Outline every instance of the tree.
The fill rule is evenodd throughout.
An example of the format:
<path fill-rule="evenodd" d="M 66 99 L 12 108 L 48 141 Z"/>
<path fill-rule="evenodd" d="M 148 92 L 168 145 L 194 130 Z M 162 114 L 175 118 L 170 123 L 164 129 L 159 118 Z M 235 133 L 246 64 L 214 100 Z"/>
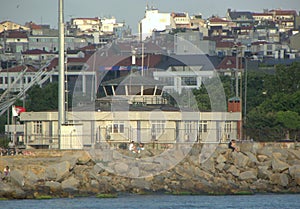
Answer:
<path fill-rule="evenodd" d="M 289 111 L 278 111 L 276 115 L 276 120 L 281 124 L 282 124 L 286 132 L 287 139 L 290 139 L 290 134 L 291 132 L 296 130 L 300 128 L 300 117 L 298 113 L 297 112 Z M 295 138 L 296 140 L 296 136 L 295 134 Z"/>
<path fill-rule="evenodd" d="M 31 88 L 27 93 L 26 103 L 26 107 L 28 111 L 40 111 L 57 110 L 58 108 L 58 83 L 49 83 L 49 84 L 42 88 L 40 86 L 36 85 Z"/>

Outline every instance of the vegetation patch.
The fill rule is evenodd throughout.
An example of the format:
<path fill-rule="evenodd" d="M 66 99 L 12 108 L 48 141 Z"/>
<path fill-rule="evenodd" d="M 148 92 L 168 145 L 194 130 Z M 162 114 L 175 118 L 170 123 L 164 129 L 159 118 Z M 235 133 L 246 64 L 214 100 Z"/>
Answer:
<path fill-rule="evenodd" d="M 40 200 L 45 199 L 52 199 L 53 197 L 49 195 L 39 195 L 41 196 L 36 196 L 36 199 Z"/>
<path fill-rule="evenodd" d="M 235 195 L 253 195 L 254 193 L 250 191 L 238 191 L 233 194 Z"/>
<path fill-rule="evenodd" d="M 110 194 L 104 193 L 106 194 L 97 194 L 96 197 L 99 198 L 116 198 L 119 196 L 116 194 Z"/>

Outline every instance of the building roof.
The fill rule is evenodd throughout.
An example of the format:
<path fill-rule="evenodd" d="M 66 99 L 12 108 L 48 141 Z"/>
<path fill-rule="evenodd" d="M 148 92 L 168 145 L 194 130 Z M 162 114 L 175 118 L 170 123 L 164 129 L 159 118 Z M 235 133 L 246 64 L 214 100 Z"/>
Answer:
<path fill-rule="evenodd" d="M 236 69 L 237 67 L 237 57 L 233 56 L 226 56 L 216 68 L 217 70 L 232 69 Z M 243 67 L 240 64 L 242 60 L 242 59 L 240 56 L 238 60 L 239 61 L 239 65 L 238 68 L 240 69 Z"/>
<path fill-rule="evenodd" d="M 229 21 L 223 19 L 218 17 L 215 17 L 211 18 L 208 20 L 212 23 L 228 23 Z"/>
<path fill-rule="evenodd" d="M 214 65 L 210 62 L 209 58 L 204 54 L 196 54 L 192 55 L 175 55 L 167 56 L 163 57 L 162 61 L 159 65 L 158 68 L 162 69 L 166 69 L 170 67 L 171 66 L 202 66 L 202 69 L 200 69 L 204 71 L 207 70 L 212 70 L 214 69 Z"/>
<path fill-rule="evenodd" d="M 236 44 L 234 42 L 226 41 L 218 41 L 216 44 L 216 48 L 233 48 Z"/>
<path fill-rule="evenodd" d="M 20 66 L 16 66 L 11 68 L 6 69 L 2 69 L 1 73 L 2 72 L 21 72 L 25 70 L 27 66 L 27 68 L 28 68 L 26 72 L 37 72 L 38 70 L 32 66 L 30 65 L 18 65 Z"/>
<path fill-rule="evenodd" d="M 30 49 L 32 50 L 27 50 L 23 52 L 22 53 L 22 54 L 27 55 L 33 55 L 48 54 L 53 54 L 44 50 L 36 49 Z"/>
<path fill-rule="evenodd" d="M 297 16 L 297 12 L 294 10 L 282 10 L 278 9 L 280 10 L 272 10 L 268 11 L 271 12 L 275 14 L 276 15 L 290 15 Z"/>
<path fill-rule="evenodd" d="M 132 73 L 127 76 L 120 77 L 118 78 L 103 82 L 101 85 L 104 86 L 108 85 L 109 86 L 118 85 L 122 85 L 139 86 L 151 86 L 162 85 L 162 82 L 159 81 L 152 78 L 148 76 L 142 76 L 136 73 Z"/>
<path fill-rule="evenodd" d="M 5 38 L 28 38 L 26 31 L 11 30 L 9 31 L 2 32 L 0 36 L 3 37 L 4 37 L 4 35 L 7 37 Z M 3 33 L 7 33 L 5 34 Z"/>
<path fill-rule="evenodd" d="M 25 26 L 31 29 L 32 30 L 41 30 L 42 28 L 42 26 L 40 25 L 38 25 L 31 21 L 31 22 L 26 23 Z"/>
<path fill-rule="evenodd" d="M 247 19 L 249 20 L 253 20 L 253 17 L 251 12 L 247 11 L 231 11 L 230 10 L 229 15 L 232 20 L 239 20 L 237 19 L 247 20 Z M 245 19 L 241 17 L 245 17 L 246 19 Z"/>

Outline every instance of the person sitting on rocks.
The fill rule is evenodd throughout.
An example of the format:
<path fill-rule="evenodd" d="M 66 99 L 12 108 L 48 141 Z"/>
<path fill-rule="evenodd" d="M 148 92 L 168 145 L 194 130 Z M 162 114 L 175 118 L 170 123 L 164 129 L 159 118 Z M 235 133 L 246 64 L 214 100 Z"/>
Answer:
<path fill-rule="evenodd" d="M 136 148 L 136 146 L 134 142 L 135 141 L 131 141 L 129 145 L 129 151 L 134 152 L 135 152 Z"/>
<path fill-rule="evenodd" d="M 144 144 L 143 143 L 139 143 L 139 146 L 137 148 L 137 152 L 140 153 L 143 149 L 144 151 Z"/>
<path fill-rule="evenodd" d="M 236 145 L 236 139 L 235 141 L 234 139 L 230 141 L 228 145 L 228 148 L 232 150 L 232 152 L 237 151 L 238 152 L 239 151 L 237 146 Z"/>
<path fill-rule="evenodd" d="M 8 179 L 10 175 L 10 170 L 9 166 L 6 166 L 4 169 L 4 178 L 3 176 L 2 180 L 8 180 Z"/>

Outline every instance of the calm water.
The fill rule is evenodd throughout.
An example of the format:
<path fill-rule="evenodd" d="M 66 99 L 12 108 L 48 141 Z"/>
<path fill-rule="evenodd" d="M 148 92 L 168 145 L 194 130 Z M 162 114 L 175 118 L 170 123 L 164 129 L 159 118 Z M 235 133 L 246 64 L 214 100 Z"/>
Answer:
<path fill-rule="evenodd" d="M 62 199 L 40 200 L 18 200 L 0 201 L 0 208 L 11 209 L 38 209 L 42 208 L 49 209 L 69 208 L 76 209 L 108 208 L 124 209 L 128 208 L 141 209 L 145 208 L 178 209 L 203 208 L 204 209 L 222 209 L 226 208 L 231 209 L 237 208 L 242 209 L 295 209 L 300 208 L 300 194 L 294 195 L 277 195 L 269 194 L 267 195 L 226 196 L 183 196 L 161 195 L 122 195 L 117 198 L 107 199 L 102 199 L 90 197 L 86 198 Z"/>

